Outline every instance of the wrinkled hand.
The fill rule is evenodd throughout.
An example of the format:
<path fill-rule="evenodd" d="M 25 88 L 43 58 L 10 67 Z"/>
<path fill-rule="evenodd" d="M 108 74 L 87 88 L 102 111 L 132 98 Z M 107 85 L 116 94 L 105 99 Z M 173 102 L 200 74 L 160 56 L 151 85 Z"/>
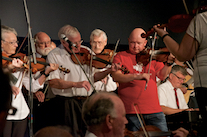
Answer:
<path fill-rule="evenodd" d="M 18 87 L 14 86 L 12 86 L 12 93 L 16 96 L 19 94 L 20 90 Z"/>
<path fill-rule="evenodd" d="M 120 69 L 121 67 L 120 63 L 112 63 L 111 67 L 111 71 L 114 72 Z"/>
<path fill-rule="evenodd" d="M 108 81 L 108 76 L 106 77 L 101 80 L 103 84 L 104 83 L 106 85 Z"/>
<path fill-rule="evenodd" d="M 23 62 L 19 59 L 14 58 L 12 61 L 12 66 L 15 68 L 21 68 L 23 66 Z"/>
<path fill-rule="evenodd" d="M 45 94 L 41 91 L 37 91 L 36 93 L 35 91 L 35 96 L 36 96 L 39 102 L 44 102 L 45 96 Z"/>
<path fill-rule="evenodd" d="M 89 82 L 87 81 L 82 81 L 80 82 L 75 82 L 73 86 L 73 87 L 80 88 L 85 88 L 88 92 L 90 90 L 91 86 Z"/>
<path fill-rule="evenodd" d="M 189 133 L 190 132 L 185 129 L 181 127 L 182 128 L 180 128 L 176 130 L 171 132 L 174 134 L 173 137 L 187 137 L 187 136 Z"/>
<path fill-rule="evenodd" d="M 187 88 L 185 87 L 179 87 L 183 93 L 183 94 L 187 93 Z"/>
<path fill-rule="evenodd" d="M 152 74 L 144 73 L 142 74 L 133 74 L 135 75 L 135 79 L 140 80 L 146 80 L 148 82 L 150 79 L 150 75 Z"/>

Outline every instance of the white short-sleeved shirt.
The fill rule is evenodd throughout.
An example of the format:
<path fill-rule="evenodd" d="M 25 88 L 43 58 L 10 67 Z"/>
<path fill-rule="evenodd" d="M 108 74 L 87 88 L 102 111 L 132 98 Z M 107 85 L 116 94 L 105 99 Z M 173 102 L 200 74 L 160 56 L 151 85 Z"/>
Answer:
<path fill-rule="evenodd" d="M 105 85 L 102 81 L 98 81 L 94 83 L 94 88 L 95 86 L 96 91 L 105 91 L 109 92 L 114 91 L 117 89 L 117 85 L 116 82 L 114 82 L 112 77 L 109 75 L 107 75 L 107 82 Z M 104 68 L 102 69 L 98 69 L 98 71 L 104 71 L 108 68 Z M 111 67 L 109 66 L 108 66 L 106 67 Z"/>
<path fill-rule="evenodd" d="M 85 74 L 79 65 L 80 64 L 76 64 L 72 61 L 71 56 L 63 47 L 63 45 L 59 45 L 61 46 L 54 49 L 48 54 L 47 58 L 47 62 L 51 63 L 55 63 L 62 67 L 70 70 L 70 73 L 67 73 L 65 74 L 59 70 L 56 70 L 50 73 L 48 80 L 55 79 L 61 79 L 67 81 L 79 82 L 82 81 L 88 81 L 88 80 Z M 51 88 L 53 93 L 56 95 L 64 96 L 68 97 L 79 96 L 86 96 L 91 95 L 91 94 L 93 90 L 92 86 L 88 92 L 87 91 L 85 88 L 76 88 L 72 87 L 74 88 L 62 89 Z M 85 64 L 86 65 L 82 65 L 88 77 L 92 83 L 93 85 L 94 81 L 94 77 L 93 79 L 94 74 L 93 73 L 90 77 L 90 67 Z M 85 48 L 89 50 L 91 50 L 86 47 L 81 45 L 81 48 Z M 94 72 L 93 69 L 95 68 L 92 68 L 92 72 Z"/>
<path fill-rule="evenodd" d="M 30 89 L 30 85 L 29 80 L 30 82 L 29 78 L 30 79 L 28 75 L 30 74 L 26 73 L 24 77 L 23 76 L 23 72 L 22 71 L 18 71 L 11 74 L 16 77 L 19 80 L 14 84 L 10 84 L 13 86 L 19 87 L 20 91 L 19 93 L 16 97 L 15 99 L 15 95 L 12 95 L 12 106 L 18 109 L 17 110 L 17 111 L 15 115 L 9 115 L 7 116 L 7 120 L 20 120 L 24 119 L 28 116 L 29 112 L 30 112 L 24 97 L 22 91 L 21 92 L 22 88 L 22 86 L 23 84 L 28 91 Z M 43 88 L 43 85 L 45 84 L 40 85 L 38 79 L 36 80 L 35 81 L 32 77 L 31 91 L 34 92 L 38 91 L 39 89 Z M 23 77 L 24 78 L 23 79 L 21 78 Z M 22 82 L 20 81 L 22 80 Z"/>
<path fill-rule="evenodd" d="M 174 88 L 169 80 L 166 81 L 166 82 L 158 86 L 158 94 L 160 105 L 168 107 L 175 109 L 178 109 L 177 106 L 175 95 L 175 93 Z M 179 103 L 179 109 L 188 109 L 188 107 L 184 98 L 183 93 L 178 87 L 177 90 L 177 95 Z"/>

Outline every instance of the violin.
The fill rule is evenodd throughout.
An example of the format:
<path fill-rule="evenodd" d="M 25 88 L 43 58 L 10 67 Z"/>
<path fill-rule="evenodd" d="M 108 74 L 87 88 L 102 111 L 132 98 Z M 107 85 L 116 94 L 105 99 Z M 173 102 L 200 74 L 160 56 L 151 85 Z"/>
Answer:
<path fill-rule="evenodd" d="M 23 63 L 23 67 L 26 67 L 24 68 L 29 69 L 29 66 L 27 64 L 28 60 L 28 56 L 27 58 L 26 54 L 20 53 L 18 53 L 9 57 L 10 56 L 8 56 L 4 53 L 2 53 L 2 66 L 4 67 L 11 63 L 12 59 L 12 58 L 16 58 L 20 59 Z M 47 61 L 43 58 L 36 58 L 37 62 L 37 64 L 34 64 L 33 59 L 31 63 L 32 73 L 34 74 L 38 71 L 42 71 L 46 68 L 45 67 L 50 65 L 50 64 L 45 62 Z M 60 70 L 64 72 L 64 73 L 68 73 L 71 71 L 68 69 L 64 68 L 61 66 L 60 65 L 59 70 Z"/>
<path fill-rule="evenodd" d="M 180 15 L 175 15 L 173 16 L 169 19 L 167 24 L 163 24 L 157 28 L 162 28 L 166 27 L 170 30 L 175 33 L 180 33 L 186 31 L 188 26 L 190 23 L 190 22 L 193 18 L 194 17 L 188 14 L 178 14 Z M 141 35 L 142 38 L 146 38 L 150 36 L 155 31 L 154 28 L 150 28 L 152 29 L 145 34 L 143 32 Z"/>
<path fill-rule="evenodd" d="M 165 132 L 160 130 L 158 127 L 151 125 L 147 125 L 146 127 L 145 125 L 146 132 L 147 130 L 147 135 L 150 137 L 163 137 L 172 135 L 172 132 L 170 131 Z M 144 137 L 145 135 L 142 128 L 139 129 L 141 130 L 135 131 L 129 131 L 126 127 L 125 129 L 125 137 Z"/>
<path fill-rule="evenodd" d="M 92 55 L 92 66 L 98 69 L 100 69 L 105 68 L 108 64 L 111 65 L 112 63 L 110 61 L 112 57 L 113 53 L 113 51 L 109 49 L 104 49 L 101 53 L 96 55 Z M 91 62 L 91 54 L 87 49 L 83 48 L 81 48 L 79 53 L 76 53 L 76 55 L 81 64 L 85 64 L 89 66 L 90 66 Z M 72 60 L 75 64 L 79 64 L 76 58 L 73 54 L 71 54 L 71 58 Z M 125 73 L 123 74 L 127 74 L 129 73 L 129 69 L 128 71 L 123 65 L 120 69 Z"/>
<path fill-rule="evenodd" d="M 169 57 L 170 53 L 167 48 L 160 48 L 162 49 L 152 51 L 151 49 L 147 48 L 145 48 L 145 49 L 136 55 L 136 60 L 138 64 L 143 64 L 145 66 L 150 62 L 150 58 L 152 55 L 152 59 L 153 59 L 160 62 L 166 62 L 168 59 L 168 55 Z"/>

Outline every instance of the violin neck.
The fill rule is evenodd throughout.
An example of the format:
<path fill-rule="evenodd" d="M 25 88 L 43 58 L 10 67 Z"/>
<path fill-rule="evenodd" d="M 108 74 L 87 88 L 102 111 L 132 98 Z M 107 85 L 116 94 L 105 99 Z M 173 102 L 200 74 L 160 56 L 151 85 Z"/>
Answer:
<path fill-rule="evenodd" d="M 37 63 L 47 66 L 49 66 L 49 63 L 40 61 L 37 60 Z"/>
<path fill-rule="evenodd" d="M 13 59 L 9 58 L 2 56 L 2 59 L 10 61 L 13 61 L 11 60 Z"/>
<path fill-rule="evenodd" d="M 95 56 L 93 56 L 93 60 L 95 60 L 101 62 L 105 64 L 110 64 L 111 66 L 112 63 L 102 59 Z"/>

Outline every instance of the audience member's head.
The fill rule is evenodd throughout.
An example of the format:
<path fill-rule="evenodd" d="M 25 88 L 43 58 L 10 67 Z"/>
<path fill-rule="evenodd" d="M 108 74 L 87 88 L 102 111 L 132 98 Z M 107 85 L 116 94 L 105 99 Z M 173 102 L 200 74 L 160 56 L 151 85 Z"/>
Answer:
<path fill-rule="evenodd" d="M 107 44 L 107 37 L 105 32 L 99 29 L 96 29 L 92 31 L 90 37 L 90 44 L 93 51 L 97 54 L 101 53 Z"/>
<path fill-rule="evenodd" d="M 34 39 L 37 53 L 41 54 L 41 55 L 45 56 L 53 49 L 51 45 L 51 38 L 44 32 L 37 32 L 39 33 L 35 34 Z"/>
<path fill-rule="evenodd" d="M 43 128 L 36 132 L 34 136 L 35 137 L 72 137 L 72 136 L 69 132 L 69 128 L 60 126 L 50 126 Z"/>
<path fill-rule="evenodd" d="M 82 116 L 84 120 L 88 127 L 88 131 L 91 132 L 97 136 L 101 136 L 101 135 L 113 137 L 117 136 L 118 137 L 124 137 L 125 126 L 128 122 L 125 116 L 125 110 L 123 102 L 121 100 L 116 94 L 112 93 L 104 92 L 100 92 L 102 93 L 96 93 L 86 100 L 83 106 L 82 112 Z"/>
<path fill-rule="evenodd" d="M 8 112 L 11 107 L 12 94 L 11 85 L 10 87 L 9 77 L 1 71 L 3 70 L 1 68 L 0 70 L 0 76 L 1 80 L 0 85 L 1 89 L 0 94 L 0 136 L 2 133 L 5 125 L 7 114 L 8 116 Z"/>

